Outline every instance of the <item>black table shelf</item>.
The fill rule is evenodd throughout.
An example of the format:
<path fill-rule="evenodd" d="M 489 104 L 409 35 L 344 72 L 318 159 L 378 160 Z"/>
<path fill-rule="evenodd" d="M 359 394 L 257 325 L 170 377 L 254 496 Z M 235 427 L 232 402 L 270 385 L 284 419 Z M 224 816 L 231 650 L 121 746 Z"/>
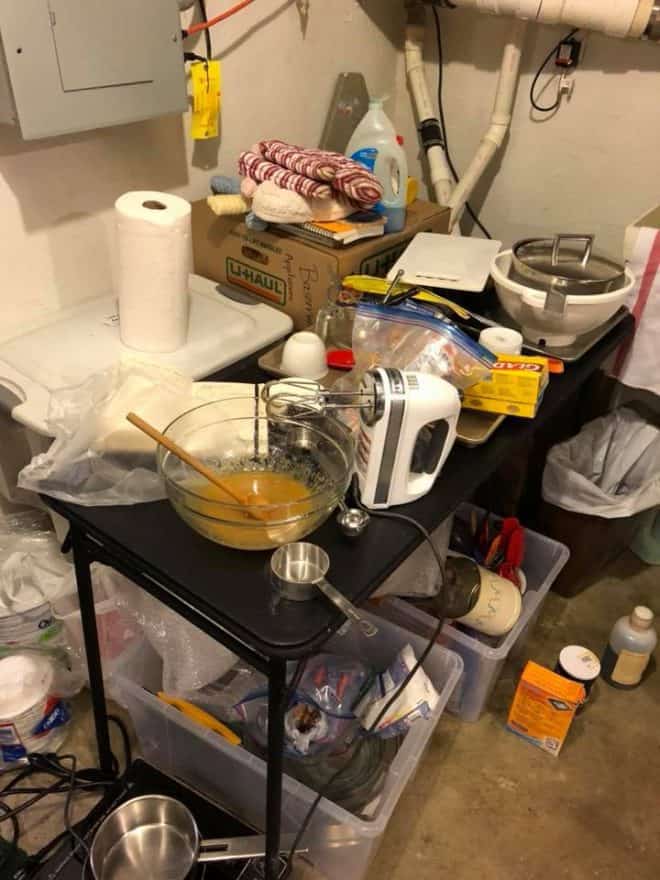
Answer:
<path fill-rule="evenodd" d="M 191 530 L 175 513 L 167 501 L 123 507 L 83 507 L 46 498 L 47 503 L 70 522 L 101 762 L 107 764 L 109 748 L 89 567 L 94 559 L 110 564 L 200 628 L 270 675 L 269 754 L 267 793 L 267 829 L 272 865 L 276 866 L 281 788 L 286 659 L 301 658 L 317 650 L 344 621 L 340 613 L 322 598 L 310 603 L 274 602 L 267 571 L 271 552 L 237 551 L 214 544 Z M 455 446 L 431 492 L 417 502 L 397 508 L 432 531 L 538 431 L 553 422 L 583 385 L 632 331 L 633 319 L 629 316 L 578 362 L 567 366 L 564 375 L 553 375 L 535 420 L 508 418 L 487 443 L 475 449 Z M 399 522 L 374 518 L 361 538 L 351 541 L 343 536 L 332 517 L 309 538 L 328 551 L 331 561 L 329 580 L 357 605 L 366 599 L 421 542 L 418 531 Z M 254 363 L 226 369 L 212 378 L 256 382 L 266 378 Z"/>

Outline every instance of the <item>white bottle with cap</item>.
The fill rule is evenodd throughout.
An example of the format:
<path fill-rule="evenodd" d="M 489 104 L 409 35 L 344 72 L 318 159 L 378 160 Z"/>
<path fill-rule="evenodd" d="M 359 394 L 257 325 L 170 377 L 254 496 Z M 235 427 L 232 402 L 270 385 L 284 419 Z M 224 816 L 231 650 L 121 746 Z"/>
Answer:
<path fill-rule="evenodd" d="M 630 615 L 621 617 L 614 626 L 609 637 L 609 641 L 602 658 L 602 677 L 613 686 L 626 689 L 637 687 L 641 681 L 657 643 L 657 634 L 653 627 L 654 615 L 650 609 L 644 606 L 636 606 Z"/>
<path fill-rule="evenodd" d="M 388 234 L 404 229 L 406 216 L 406 197 L 408 172 L 406 155 L 397 137 L 395 129 L 383 109 L 384 98 L 375 98 L 370 100 L 368 112 L 358 124 L 346 148 L 346 155 L 362 164 L 375 174 L 383 186 L 383 198 L 376 208 L 386 216 L 387 220 L 385 230 Z"/>

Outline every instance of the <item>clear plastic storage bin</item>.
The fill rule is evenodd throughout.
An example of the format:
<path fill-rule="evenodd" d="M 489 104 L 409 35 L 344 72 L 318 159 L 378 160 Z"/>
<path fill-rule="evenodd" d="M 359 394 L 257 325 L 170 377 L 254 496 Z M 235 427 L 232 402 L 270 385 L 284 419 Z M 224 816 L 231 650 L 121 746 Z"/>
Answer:
<path fill-rule="evenodd" d="M 469 634 L 450 624 L 445 624 L 438 642 L 463 657 L 464 674 L 447 706 L 447 711 L 469 722 L 476 722 L 483 712 L 507 657 L 520 652 L 540 613 L 542 605 L 552 584 L 568 560 L 570 551 L 562 544 L 530 530 L 525 530 L 526 547 L 523 568 L 527 581 L 527 588 L 523 598 L 520 618 L 509 633 L 500 637 L 488 636 L 474 631 Z M 403 599 L 388 598 L 378 606 L 378 614 L 421 636 L 429 638 L 438 622 Z M 455 516 L 466 520 L 474 508 L 482 516 L 484 511 L 469 505 L 461 505 Z"/>
<path fill-rule="evenodd" d="M 239 746 L 232 746 L 215 734 L 187 719 L 183 714 L 160 701 L 152 694 L 161 687 L 161 659 L 145 641 L 142 651 L 130 652 L 115 671 L 111 685 L 111 694 L 131 714 L 144 758 L 166 773 L 196 788 L 257 828 L 265 828 L 266 762 Z M 372 819 L 361 819 L 325 798 L 319 805 L 304 840 L 310 848 L 310 859 L 329 880 L 360 880 L 374 855 L 401 793 L 417 768 L 428 742 L 462 673 L 463 664 L 458 654 L 435 645 L 423 666 L 441 697 L 431 719 L 418 721 L 407 733 L 389 769 L 384 788 L 376 802 L 370 806 Z M 323 649 L 355 655 L 379 669 L 385 668 L 404 645 L 410 643 L 419 657 L 427 643 L 425 639 L 407 632 L 393 623 L 365 615 L 379 626 L 379 634 L 366 640 L 353 625 L 345 635 L 335 635 Z M 315 791 L 286 775 L 283 784 L 282 831 L 296 832 L 316 795 Z"/>

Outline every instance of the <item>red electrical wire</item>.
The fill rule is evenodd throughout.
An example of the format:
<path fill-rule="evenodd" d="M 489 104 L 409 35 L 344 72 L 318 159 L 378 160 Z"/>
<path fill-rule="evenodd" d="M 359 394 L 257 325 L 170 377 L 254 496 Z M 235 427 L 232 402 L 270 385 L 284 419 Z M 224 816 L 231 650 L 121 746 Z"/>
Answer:
<path fill-rule="evenodd" d="M 185 32 L 187 36 L 190 36 L 212 27 L 222 21 L 230 17 L 255 1 L 253 0 L 240 0 L 242 1 L 222 13 L 205 22 L 199 22 L 189 27 Z"/>

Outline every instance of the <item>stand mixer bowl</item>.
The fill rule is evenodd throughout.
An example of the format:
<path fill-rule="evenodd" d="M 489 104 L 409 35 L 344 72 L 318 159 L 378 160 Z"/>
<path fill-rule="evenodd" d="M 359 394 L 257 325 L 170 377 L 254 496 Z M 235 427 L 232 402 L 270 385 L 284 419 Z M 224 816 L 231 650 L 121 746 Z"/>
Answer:
<path fill-rule="evenodd" d="M 178 515 L 196 531 L 213 541 L 236 549 L 259 550 L 268 549 L 299 540 L 313 531 L 325 521 L 342 499 L 348 487 L 353 467 L 354 447 L 351 432 L 335 418 L 318 414 L 308 420 L 268 416 L 259 399 L 242 397 L 207 403 L 186 412 L 171 423 L 164 433 L 215 471 L 242 499 L 237 501 L 214 486 L 161 446 L 158 450 L 158 466 L 164 480 L 168 497 Z"/>

